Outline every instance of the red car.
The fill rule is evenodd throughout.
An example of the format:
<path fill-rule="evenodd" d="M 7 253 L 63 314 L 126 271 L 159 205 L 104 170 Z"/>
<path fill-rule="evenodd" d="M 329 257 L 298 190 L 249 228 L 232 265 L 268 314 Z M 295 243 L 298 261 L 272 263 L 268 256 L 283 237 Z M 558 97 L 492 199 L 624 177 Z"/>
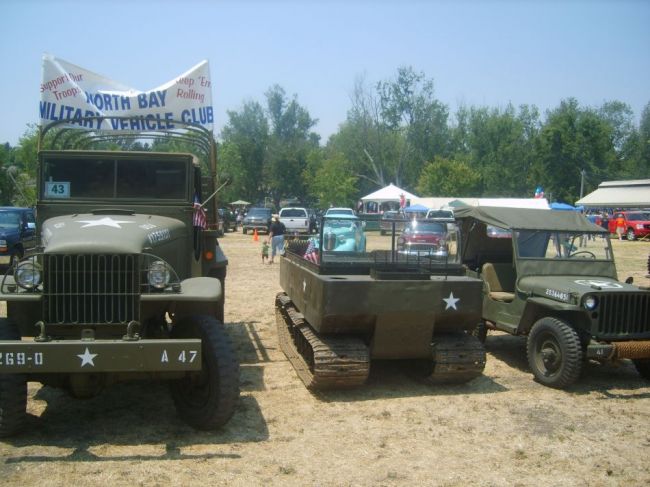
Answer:
<path fill-rule="evenodd" d="M 608 228 L 610 233 L 615 234 L 617 226 L 617 220 L 621 215 L 625 222 L 625 228 L 624 233 L 628 240 L 634 240 L 638 238 L 642 238 L 650 235 L 650 212 L 642 211 L 622 211 L 620 212 L 615 212 L 608 222 Z"/>
<path fill-rule="evenodd" d="M 403 232 L 397 240 L 397 251 L 404 254 L 421 256 L 426 255 L 433 255 L 441 257 L 447 256 L 448 251 L 446 239 L 447 235 L 447 224 L 442 222 L 434 222 L 419 220 L 413 220 L 407 224 Z"/>

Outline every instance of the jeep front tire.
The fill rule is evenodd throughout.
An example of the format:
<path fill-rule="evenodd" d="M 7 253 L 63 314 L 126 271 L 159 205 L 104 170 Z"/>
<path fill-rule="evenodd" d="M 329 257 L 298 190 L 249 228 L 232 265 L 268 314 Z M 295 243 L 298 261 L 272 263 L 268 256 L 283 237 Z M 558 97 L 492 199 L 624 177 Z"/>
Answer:
<path fill-rule="evenodd" d="M 536 322 L 529 333 L 527 341 L 527 355 L 529 365 L 536 379 L 541 383 L 547 386 L 560 389 L 568 387 L 578 379 L 582 370 L 583 358 L 583 352 L 580 339 L 576 331 L 563 321 L 554 318 L 546 317 Z"/>

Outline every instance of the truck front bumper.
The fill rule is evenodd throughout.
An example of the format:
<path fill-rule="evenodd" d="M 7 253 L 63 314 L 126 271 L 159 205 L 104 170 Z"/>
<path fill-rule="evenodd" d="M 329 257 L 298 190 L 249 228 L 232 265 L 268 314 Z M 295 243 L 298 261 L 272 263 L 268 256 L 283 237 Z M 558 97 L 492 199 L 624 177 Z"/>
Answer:
<path fill-rule="evenodd" d="M 54 340 L 46 342 L 8 340 L 0 341 L 0 373 L 88 373 L 111 372 L 158 372 L 197 371 L 201 369 L 201 339 L 143 339 L 134 341 L 120 340 Z"/>

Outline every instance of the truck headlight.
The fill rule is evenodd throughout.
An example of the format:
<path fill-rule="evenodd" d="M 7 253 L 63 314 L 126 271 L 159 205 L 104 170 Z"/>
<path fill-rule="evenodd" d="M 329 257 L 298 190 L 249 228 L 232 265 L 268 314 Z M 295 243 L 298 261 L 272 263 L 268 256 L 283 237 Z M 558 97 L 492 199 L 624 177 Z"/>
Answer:
<path fill-rule="evenodd" d="M 583 305 L 586 309 L 591 311 L 595 309 L 598 305 L 598 301 L 596 297 L 594 296 L 588 296 L 583 300 Z"/>
<path fill-rule="evenodd" d="M 170 278 L 170 271 L 166 263 L 162 261 L 154 261 L 150 266 L 148 272 L 148 278 L 149 284 L 153 287 L 157 289 L 163 289 L 169 284 Z"/>
<path fill-rule="evenodd" d="M 14 278 L 16 283 L 22 288 L 30 290 L 36 288 L 42 281 L 42 275 L 40 266 L 32 261 L 19 263 L 14 272 Z"/>

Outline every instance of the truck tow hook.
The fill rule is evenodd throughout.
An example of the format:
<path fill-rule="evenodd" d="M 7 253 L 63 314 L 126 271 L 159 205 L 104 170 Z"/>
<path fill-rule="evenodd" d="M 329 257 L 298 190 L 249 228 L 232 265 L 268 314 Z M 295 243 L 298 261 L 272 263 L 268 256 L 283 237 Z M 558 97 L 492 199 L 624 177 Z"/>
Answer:
<path fill-rule="evenodd" d="M 133 320 L 128 323 L 127 328 L 127 333 L 122 338 L 123 341 L 137 341 L 141 339 L 138 333 L 141 325 L 138 321 Z"/>

